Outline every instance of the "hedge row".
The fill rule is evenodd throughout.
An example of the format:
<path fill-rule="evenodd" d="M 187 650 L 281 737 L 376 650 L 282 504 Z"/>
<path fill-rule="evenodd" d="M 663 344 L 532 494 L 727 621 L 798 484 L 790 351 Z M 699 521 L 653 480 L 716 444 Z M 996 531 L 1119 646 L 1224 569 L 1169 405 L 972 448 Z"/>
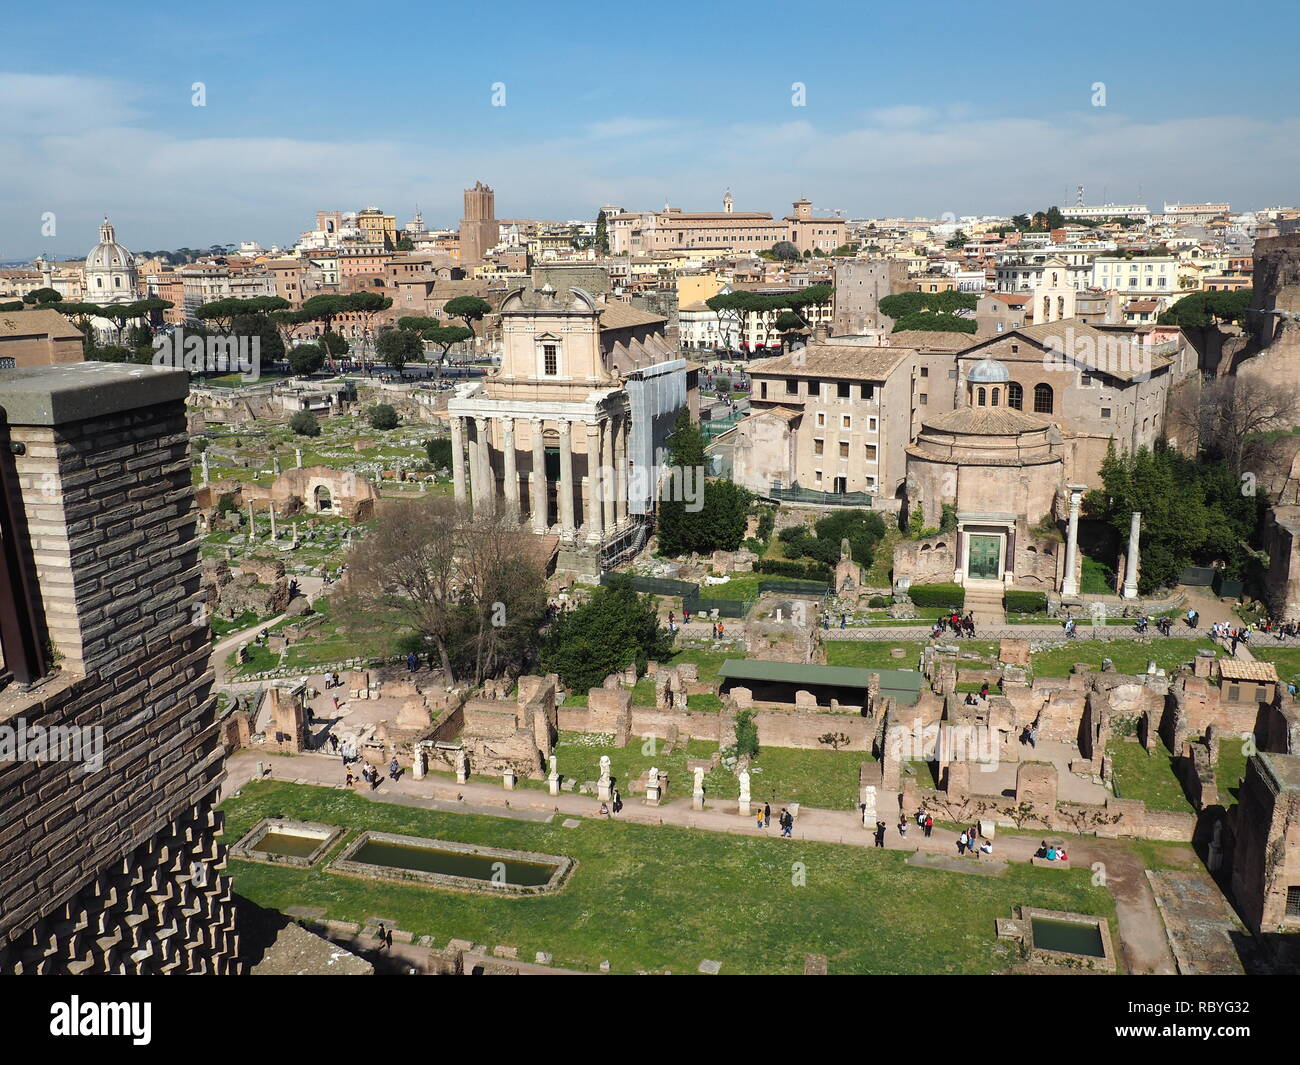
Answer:
<path fill-rule="evenodd" d="M 953 582 L 929 584 L 913 584 L 908 589 L 908 595 L 915 606 L 930 608 L 954 608 L 960 611 L 964 609 L 965 599 L 965 588 Z"/>
<path fill-rule="evenodd" d="M 1006 612 L 1021 614 L 1045 613 L 1047 608 L 1047 595 L 1043 592 L 1028 590 L 1007 590 L 1004 594 L 1004 607 Z"/>
<path fill-rule="evenodd" d="M 813 562 L 805 563 L 787 560 L 764 559 L 753 563 L 753 571 L 793 578 L 820 581 L 826 581 L 831 575 L 830 568 L 822 564 Z"/>

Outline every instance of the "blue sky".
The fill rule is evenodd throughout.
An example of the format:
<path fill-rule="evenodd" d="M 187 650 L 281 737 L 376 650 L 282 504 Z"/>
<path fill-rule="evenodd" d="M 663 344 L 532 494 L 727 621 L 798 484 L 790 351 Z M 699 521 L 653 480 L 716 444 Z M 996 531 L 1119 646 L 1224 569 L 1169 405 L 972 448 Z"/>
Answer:
<path fill-rule="evenodd" d="M 85 253 L 105 212 L 132 249 L 246 240 L 287 243 L 309 225 L 315 209 L 379 205 L 405 221 L 418 202 L 429 224 L 455 224 L 462 188 L 480 179 L 496 187 L 499 217 L 592 218 L 598 206 L 713 208 L 729 186 L 739 208 L 785 213 L 799 195 L 852 216 L 1008 212 L 1070 202 L 1080 181 L 1090 202 L 1189 200 L 1228 198 L 1241 209 L 1300 201 L 1300 12 L 1285 3 L 1088 4 L 784 4 L 662 0 L 656 4 L 499 3 L 473 7 L 440 3 L 240 4 L 106 14 L 102 5 L 67 3 L 56 20 L 30 3 L 6 14 L 6 37 L 21 46 L 0 54 L 0 259 Z M 207 106 L 191 106 L 193 82 L 204 82 Z M 506 107 L 492 107 L 492 85 L 504 82 Z M 56 235 L 40 234 L 44 213 L 54 212 Z M 806 106 L 792 106 L 795 82 L 806 85 Z M 1093 106 L 1095 82 L 1105 84 L 1105 107 Z"/>

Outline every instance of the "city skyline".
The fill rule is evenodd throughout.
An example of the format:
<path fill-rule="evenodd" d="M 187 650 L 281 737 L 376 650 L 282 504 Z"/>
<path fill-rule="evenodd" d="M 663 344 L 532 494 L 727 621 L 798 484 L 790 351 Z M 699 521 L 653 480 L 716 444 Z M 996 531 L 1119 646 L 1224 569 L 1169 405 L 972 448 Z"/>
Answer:
<path fill-rule="evenodd" d="M 948 12 L 940 38 L 902 12 L 841 11 L 834 35 L 820 22 L 789 28 L 782 8 L 757 4 L 739 25 L 732 14 L 661 4 L 648 32 L 633 12 L 565 20 L 563 5 L 544 14 L 513 4 L 479 48 L 472 14 L 393 5 L 387 21 L 404 52 L 359 54 L 349 43 L 284 49 L 285 35 L 305 31 L 300 17 L 263 12 L 247 27 L 234 4 L 227 24 L 214 30 L 198 14 L 126 15 L 112 24 L 74 17 L 86 5 L 73 4 L 67 24 L 52 28 L 25 11 L 11 19 L 26 48 L 0 69 L 0 92 L 10 105 L 0 117 L 0 260 L 83 255 L 105 213 L 134 248 L 169 248 L 251 240 L 288 245 L 319 209 L 355 210 L 374 203 L 406 220 L 419 204 L 428 225 L 455 225 L 462 189 L 481 179 L 497 188 L 500 217 L 593 218 L 598 207 L 715 209 L 729 187 L 738 209 L 784 214 L 798 196 L 853 217 L 1007 214 L 1072 203 L 1077 183 L 1092 202 L 1229 200 L 1240 211 L 1286 203 L 1300 156 L 1296 76 L 1285 61 L 1294 33 L 1252 33 L 1250 106 L 1211 77 L 1176 77 L 1156 58 L 1204 51 L 1195 4 L 1145 42 L 1117 4 L 1090 9 L 1091 23 L 1116 32 L 1083 46 L 1076 17 L 1018 6 L 992 19 L 963 11 Z M 1268 26 L 1281 7 L 1260 3 L 1244 9 L 1251 25 Z M 808 37 L 793 59 L 775 54 L 787 32 Z M 158 55 L 161 42 L 186 41 L 182 57 Z M 344 9 L 324 4 L 321 18 L 342 17 Z M 42 232 L 50 212 L 56 232 Z"/>

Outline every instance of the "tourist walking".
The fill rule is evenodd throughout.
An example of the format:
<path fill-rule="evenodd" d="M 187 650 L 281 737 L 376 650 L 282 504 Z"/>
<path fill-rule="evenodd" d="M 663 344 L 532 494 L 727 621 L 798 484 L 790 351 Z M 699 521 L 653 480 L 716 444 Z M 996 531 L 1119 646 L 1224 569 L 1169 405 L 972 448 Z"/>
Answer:
<path fill-rule="evenodd" d="M 413 651 L 407 654 L 407 663 L 408 673 L 415 673 L 418 669 L 419 662 L 415 653 Z"/>
<path fill-rule="evenodd" d="M 770 815 L 771 811 L 770 806 L 766 801 L 763 808 L 763 828 L 767 829 L 770 825 Z"/>
<path fill-rule="evenodd" d="M 966 832 L 963 830 L 959 836 L 957 842 L 957 846 L 959 855 L 964 855 L 968 844 L 968 838 Z"/>
<path fill-rule="evenodd" d="M 877 821 L 874 835 L 876 848 L 884 848 L 885 842 L 886 824 L 882 821 Z"/>
<path fill-rule="evenodd" d="M 924 834 L 926 838 L 931 838 L 934 821 L 931 815 L 927 814 L 924 823 Z"/>
<path fill-rule="evenodd" d="M 400 773 L 400 768 L 395 756 L 390 761 L 388 768 L 388 771 L 390 779 L 395 782 L 398 780 Z"/>

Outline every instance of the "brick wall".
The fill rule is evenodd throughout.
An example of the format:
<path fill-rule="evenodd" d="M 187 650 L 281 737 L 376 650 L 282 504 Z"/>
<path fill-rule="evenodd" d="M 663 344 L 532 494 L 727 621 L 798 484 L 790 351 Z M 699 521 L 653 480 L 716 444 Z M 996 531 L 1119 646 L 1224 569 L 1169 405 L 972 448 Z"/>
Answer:
<path fill-rule="evenodd" d="M 105 745 L 102 769 L 69 762 L 0 762 L 0 883 L 0 971 L 214 971 L 229 962 L 235 947 L 230 935 L 192 932 L 189 949 L 169 952 L 137 941 L 167 927 L 170 902 L 210 915 L 228 933 L 233 928 L 228 889 L 217 872 L 224 860 L 212 841 L 210 805 L 222 775 L 206 618 L 200 610 L 199 559 L 184 412 L 185 375 L 172 371 L 88 364 L 21 373 L 0 385 L 0 405 L 7 411 L 13 439 L 27 446 L 14 460 L 31 540 L 33 568 L 59 671 L 29 692 L 0 692 L 0 724 L 100 727 Z M 110 944 L 91 960 L 72 928 L 91 919 L 111 930 L 95 938 Z M 133 882 L 152 861 L 149 891 L 133 891 Z M 46 936 L 51 916 L 61 917 L 62 933 Z M 107 883 L 110 872 L 127 883 Z"/>

